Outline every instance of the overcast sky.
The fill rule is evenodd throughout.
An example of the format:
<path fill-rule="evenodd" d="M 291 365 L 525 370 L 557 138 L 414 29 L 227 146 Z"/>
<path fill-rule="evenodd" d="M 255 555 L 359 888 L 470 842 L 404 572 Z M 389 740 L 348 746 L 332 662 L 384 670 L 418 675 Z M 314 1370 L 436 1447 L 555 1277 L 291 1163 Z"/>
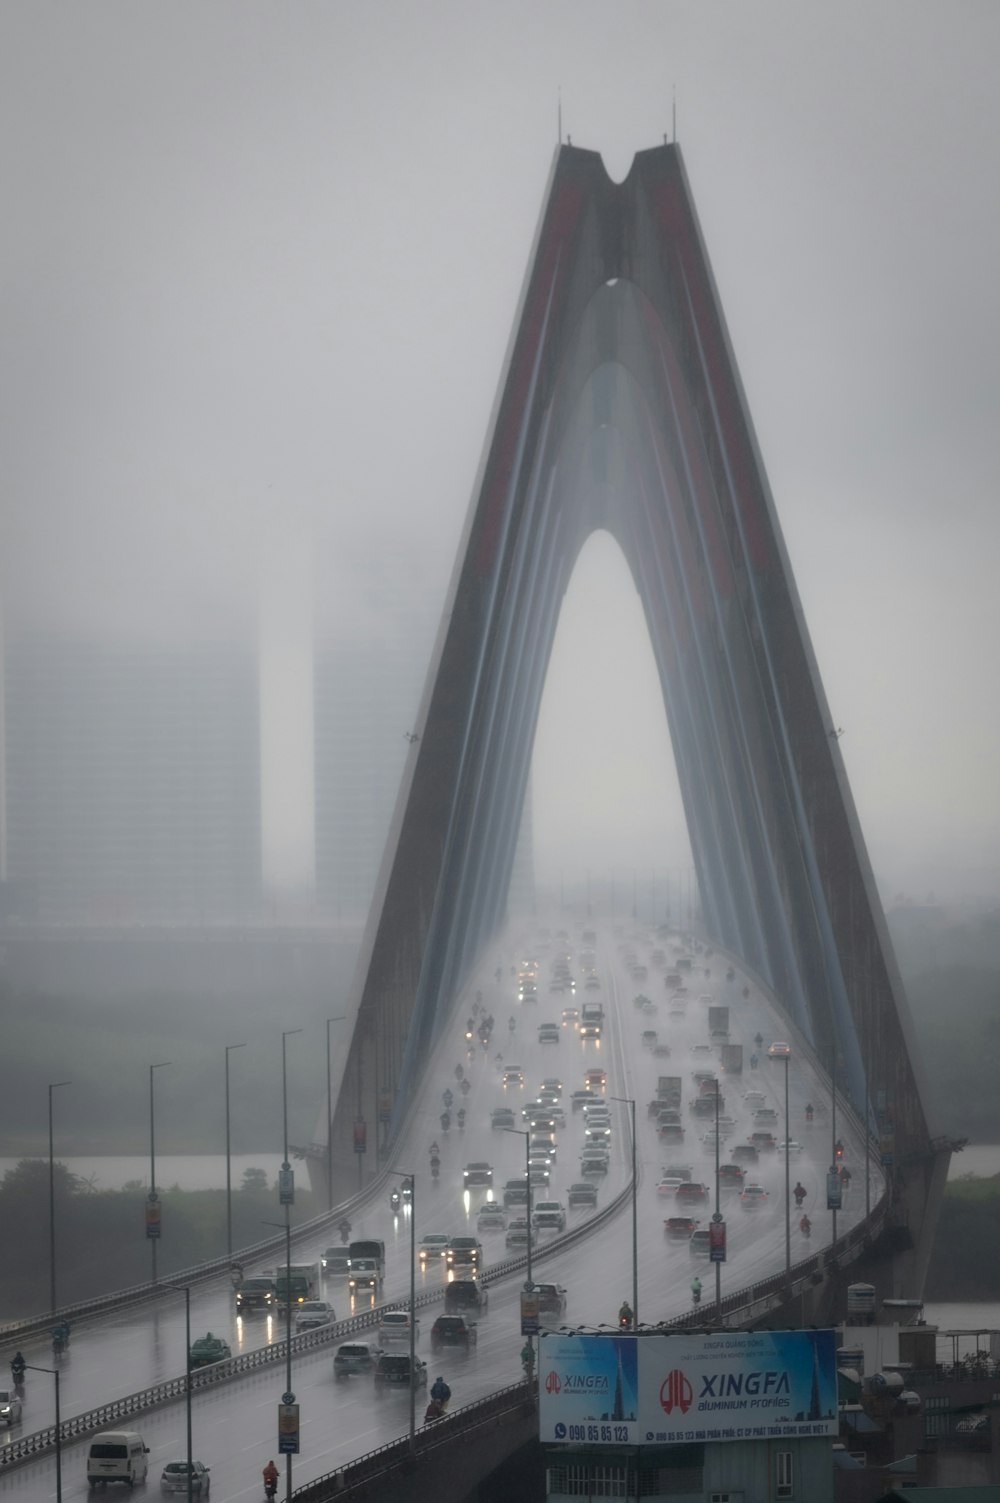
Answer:
<path fill-rule="evenodd" d="M 4 210 L 0 581 L 7 620 L 150 633 L 219 629 L 298 558 L 322 561 L 314 601 L 329 630 L 369 632 L 377 592 L 440 601 L 451 571 L 556 140 L 559 90 L 564 130 L 623 177 L 633 154 L 670 134 L 676 88 L 677 130 L 825 686 L 876 871 L 886 896 L 1000 892 L 998 509 L 1000 6 L 983 3 L 637 3 L 576 0 L 278 3 L 6 0 L 0 9 L 0 156 Z M 598 536 L 585 551 L 563 615 L 536 752 L 535 813 L 541 873 L 682 869 L 687 861 L 673 766 L 637 601 L 615 547 Z M 271 800 L 270 839 L 294 860 L 306 821 Z"/>

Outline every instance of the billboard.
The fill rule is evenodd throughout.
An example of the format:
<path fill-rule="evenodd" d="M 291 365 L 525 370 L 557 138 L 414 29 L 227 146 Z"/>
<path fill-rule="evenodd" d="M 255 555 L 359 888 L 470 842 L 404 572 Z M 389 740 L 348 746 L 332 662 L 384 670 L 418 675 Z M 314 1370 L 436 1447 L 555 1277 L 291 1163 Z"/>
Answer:
<path fill-rule="evenodd" d="M 541 1334 L 538 1364 L 541 1441 L 594 1444 L 665 1444 L 838 1435 L 835 1333 L 831 1331 L 722 1331 L 631 1336 Z"/>

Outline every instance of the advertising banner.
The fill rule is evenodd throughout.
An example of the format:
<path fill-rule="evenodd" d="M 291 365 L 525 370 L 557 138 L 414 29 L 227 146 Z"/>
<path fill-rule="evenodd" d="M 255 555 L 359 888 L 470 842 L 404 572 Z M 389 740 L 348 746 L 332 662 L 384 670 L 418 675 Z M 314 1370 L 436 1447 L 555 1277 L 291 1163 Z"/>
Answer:
<path fill-rule="evenodd" d="M 278 1449 L 280 1454 L 298 1454 L 300 1433 L 299 1407 L 297 1403 L 281 1403 L 278 1408 Z"/>
<path fill-rule="evenodd" d="M 839 1173 L 836 1169 L 831 1169 L 826 1175 L 827 1195 L 827 1210 L 840 1210 L 842 1206 L 842 1184 Z"/>
<path fill-rule="evenodd" d="M 747 1332 L 722 1331 L 634 1337 L 541 1335 L 539 1362 L 540 1432 L 541 1441 L 598 1444 L 663 1444 L 837 1435 L 838 1425 L 835 1343 L 833 1331 Z"/>
<path fill-rule="evenodd" d="M 716 1213 L 709 1227 L 709 1256 L 711 1262 L 722 1263 L 726 1261 L 726 1225 L 724 1220 Z"/>
<path fill-rule="evenodd" d="M 540 1329 L 540 1298 L 538 1292 L 534 1289 L 521 1291 L 520 1297 L 521 1335 L 537 1335 Z"/>

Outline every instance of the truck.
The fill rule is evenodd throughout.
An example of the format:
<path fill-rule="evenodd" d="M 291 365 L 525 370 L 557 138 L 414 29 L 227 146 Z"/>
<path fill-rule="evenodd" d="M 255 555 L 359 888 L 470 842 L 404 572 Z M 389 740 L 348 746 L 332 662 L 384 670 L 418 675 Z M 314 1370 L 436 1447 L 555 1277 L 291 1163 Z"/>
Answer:
<path fill-rule="evenodd" d="M 275 1273 L 275 1286 L 277 1301 L 280 1308 L 285 1308 L 290 1299 L 293 1305 L 318 1297 L 320 1278 L 318 1264 L 292 1264 L 278 1266 Z"/>
<path fill-rule="evenodd" d="M 680 1098 L 682 1090 L 682 1077 L 678 1075 L 659 1075 L 657 1086 L 657 1098 L 664 1103 L 671 1097 Z"/>
<path fill-rule="evenodd" d="M 376 1239 L 361 1239 L 349 1243 L 348 1281 L 350 1290 L 367 1289 L 377 1292 L 384 1277 L 385 1269 L 385 1247 L 383 1241 Z"/>
<path fill-rule="evenodd" d="M 710 1041 L 714 1043 L 721 1043 L 728 1042 L 729 1034 L 729 1005 L 709 1005 L 708 1010 L 708 1022 Z"/>
<path fill-rule="evenodd" d="M 743 1044 L 724 1043 L 721 1047 L 721 1057 L 720 1062 L 722 1070 L 727 1073 L 742 1073 L 743 1067 Z"/>
<path fill-rule="evenodd" d="M 585 1001 L 581 1007 L 579 1034 L 581 1038 L 601 1038 L 604 1017 L 604 1010 L 601 1002 L 591 1001 Z"/>

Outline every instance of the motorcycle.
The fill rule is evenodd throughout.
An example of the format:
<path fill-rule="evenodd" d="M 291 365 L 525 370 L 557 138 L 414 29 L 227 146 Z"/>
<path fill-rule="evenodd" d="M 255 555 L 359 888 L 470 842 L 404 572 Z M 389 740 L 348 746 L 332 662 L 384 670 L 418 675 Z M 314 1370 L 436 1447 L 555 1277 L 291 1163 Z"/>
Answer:
<path fill-rule="evenodd" d="M 466 1117 L 466 1113 L 465 1108 L 459 1108 L 459 1109 L 456 1115 L 458 1127 L 460 1131 L 464 1129 Z"/>
<path fill-rule="evenodd" d="M 23 1389 L 24 1384 L 26 1364 L 23 1361 L 19 1363 L 12 1359 L 11 1366 L 12 1381 L 15 1389 L 19 1390 Z"/>
<path fill-rule="evenodd" d="M 400 1210 L 401 1198 L 399 1191 L 394 1189 L 390 1194 L 389 1201 L 391 1210 L 395 1215 Z"/>
<path fill-rule="evenodd" d="M 802 1216 L 800 1223 L 800 1231 L 804 1237 L 809 1238 L 811 1231 L 811 1223 L 808 1216 Z"/>
<path fill-rule="evenodd" d="M 440 1172 L 440 1159 L 435 1157 L 430 1160 L 430 1165 L 432 1180 L 436 1182 L 439 1178 Z"/>
<path fill-rule="evenodd" d="M 450 1128 L 451 1122 L 450 1112 L 446 1111 L 441 1114 L 440 1121 L 441 1127 L 444 1132 L 448 1132 Z"/>
<path fill-rule="evenodd" d="M 275 1499 L 277 1494 L 278 1482 L 278 1478 L 266 1478 L 264 1482 L 264 1491 L 266 1499 L 271 1500 Z"/>
<path fill-rule="evenodd" d="M 338 1229 L 342 1244 L 346 1245 L 349 1241 L 352 1229 L 349 1220 L 343 1219 L 339 1224 Z"/>
<path fill-rule="evenodd" d="M 692 1285 L 691 1291 L 693 1304 L 698 1305 L 700 1302 L 702 1290 L 700 1282 Z"/>
<path fill-rule="evenodd" d="M 464 1097 L 467 1096 L 471 1088 L 470 1081 L 466 1078 L 460 1082 L 460 1089 Z"/>
<path fill-rule="evenodd" d="M 450 1110 L 454 1100 L 453 1094 L 450 1088 L 449 1088 L 444 1091 L 442 1098 L 445 1108 Z"/>
<path fill-rule="evenodd" d="M 69 1335 L 68 1328 L 64 1327 L 56 1327 L 52 1332 L 52 1345 L 54 1354 L 58 1355 L 64 1352 L 69 1342 Z"/>

